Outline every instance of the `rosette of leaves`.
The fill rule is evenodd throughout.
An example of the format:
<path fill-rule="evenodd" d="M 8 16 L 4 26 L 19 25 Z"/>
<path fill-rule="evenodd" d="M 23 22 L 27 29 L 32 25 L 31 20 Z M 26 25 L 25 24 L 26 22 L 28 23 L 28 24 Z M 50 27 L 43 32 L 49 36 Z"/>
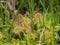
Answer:
<path fill-rule="evenodd" d="M 35 13 L 33 18 L 34 24 L 34 30 L 40 31 L 41 27 L 43 22 L 42 21 L 43 15 L 40 13 Z"/>
<path fill-rule="evenodd" d="M 48 30 L 45 30 L 45 34 L 44 32 L 45 38 L 45 42 L 48 44 L 52 44 L 53 39 L 54 40 L 53 36 L 53 32 Z"/>
<path fill-rule="evenodd" d="M 22 32 L 26 31 L 24 32 L 30 32 L 31 30 L 31 24 L 30 26 L 31 21 L 30 18 L 26 17 L 23 17 L 22 14 L 18 14 L 20 15 L 17 15 L 17 17 L 15 21 L 16 21 L 14 25 L 14 29 L 13 32 L 17 33 Z"/>
<path fill-rule="evenodd" d="M 31 20 L 27 17 L 23 17 L 23 21 L 22 24 L 23 22 L 22 26 L 26 31 L 31 30 Z"/>

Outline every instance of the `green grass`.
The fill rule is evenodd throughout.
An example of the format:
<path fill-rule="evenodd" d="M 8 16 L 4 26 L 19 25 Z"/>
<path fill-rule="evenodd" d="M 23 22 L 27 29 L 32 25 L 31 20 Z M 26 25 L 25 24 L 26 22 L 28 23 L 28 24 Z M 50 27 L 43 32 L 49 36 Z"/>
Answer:
<path fill-rule="evenodd" d="M 60 40 L 60 37 L 58 32 L 60 29 L 60 1 L 58 0 L 37 0 L 39 1 L 35 0 L 14 0 L 14 6 L 15 6 L 13 11 L 12 14 L 12 19 L 9 19 L 9 14 L 10 16 L 9 11 L 10 6 L 8 2 L 9 1 L 1 2 L 3 0 L 0 0 L 0 33 L 1 31 L 0 38 L 1 36 L 0 41 L 0 45 L 6 45 L 4 44 L 13 45 L 49 45 L 49 44 L 53 45 L 57 45 L 57 41 Z M 31 33 L 27 33 L 23 31 L 24 32 L 23 35 L 24 35 L 23 38 L 24 38 L 23 40 L 20 34 L 16 34 L 20 37 L 17 39 L 16 38 L 15 40 L 14 35 L 17 37 L 15 33 L 13 31 L 15 27 L 15 24 L 17 27 L 16 22 L 18 22 L 18 20 L 16 21 L 18 15 L 22 13 L 20 13 L 22 9 L 22 12 L 24 12 L 24 11 L 29 13 L 27 15 L 26 13 L 21 15 L 26 15 L 22 17 L 28 16 L 27 17 L 31 20 L 31 26 L 30 24 L 32 32 Z M 34 20 L 33 22 L 33 19 L 35 15 L 35 14 L 39 13 L 40 16 L 40 10 L 42 12 L 41 16 L 42 16 L 42 22 L 41 20 L 40 18 L 39 22 L 40 20 L 41 22 L 38 23 L 38 22 L 36 24 Z M 52 33 L 51 36 L 49 34 L 51 33 L 49 33 L 45 35 L 45 33 L 48 33 L 45 31 L 49 30 L 47 31 Z M 36 30 L 34 29 L 37 28 Z M 26 29 L 29 30 L 31 29 Z M 50 37 L 52 38 L 47 38 Z M 27 10 L 24 10 L 25 9 Z M 26 24 L 27 26 L 27 23 Z"/>

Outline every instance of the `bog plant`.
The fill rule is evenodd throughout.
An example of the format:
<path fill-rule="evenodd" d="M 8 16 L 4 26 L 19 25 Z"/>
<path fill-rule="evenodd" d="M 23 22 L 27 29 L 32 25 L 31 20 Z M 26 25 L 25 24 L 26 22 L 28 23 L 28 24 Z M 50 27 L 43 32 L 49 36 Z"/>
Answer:
<path fill-rule="evenodd" d="M 60 32 L 60 1 L 58 0 L 14 0 L 14 10 L 13 8 L 9 3 L 8 0 L 0 0 L 0 45 L 55 45 L 59 44 L 57 43 L 60 39 L 59 33 L 60 35 L 60 33 L 57 32 Z M 8 18 L 10 17 L 10 13 L 9 8 L 11 8 L 12 7 L 13 11 L 10 12 L 12 12 L 11 17 L 12 15 L 12 19 Z M 13 5 L 13 2 L 12 3 Z"/>

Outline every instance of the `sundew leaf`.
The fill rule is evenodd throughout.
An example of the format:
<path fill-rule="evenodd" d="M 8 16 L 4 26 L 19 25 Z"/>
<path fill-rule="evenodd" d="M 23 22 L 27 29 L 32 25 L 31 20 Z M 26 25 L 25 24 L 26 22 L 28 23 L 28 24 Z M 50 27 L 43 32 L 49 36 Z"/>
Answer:
<path fill-rule="evenodd" d="M 51 31 L 47 30 L 45 32 L 45 42 L 48 44 L 52 43 L 53 39 L 53 33 Z"/>

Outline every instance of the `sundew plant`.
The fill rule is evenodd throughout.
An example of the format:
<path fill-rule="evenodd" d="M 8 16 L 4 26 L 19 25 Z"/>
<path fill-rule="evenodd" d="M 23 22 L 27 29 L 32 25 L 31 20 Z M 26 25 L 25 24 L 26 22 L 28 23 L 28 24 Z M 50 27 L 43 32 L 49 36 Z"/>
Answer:
<path fill-rule="evenodd" d="M 0 0 L 0 45 L 60 45 L 60 0 Z"/>

